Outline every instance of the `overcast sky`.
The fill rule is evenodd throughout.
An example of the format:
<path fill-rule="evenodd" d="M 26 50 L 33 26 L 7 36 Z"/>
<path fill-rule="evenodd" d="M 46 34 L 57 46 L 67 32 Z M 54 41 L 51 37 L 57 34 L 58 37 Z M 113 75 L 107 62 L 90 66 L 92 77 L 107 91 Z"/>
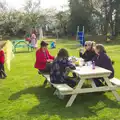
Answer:
<path fill-rule="evenodd" d="M 56 7 L 59 11 L 61 8 L 61 6 L 66 5 L 68 4 L 68 0 L 41 0 L 41 7 L 44 8 L 51 8 Z M 25 1 L 26 0 L 6 0 L 7 4 L 11 7 L 18 9 L 22 7 Z"/>

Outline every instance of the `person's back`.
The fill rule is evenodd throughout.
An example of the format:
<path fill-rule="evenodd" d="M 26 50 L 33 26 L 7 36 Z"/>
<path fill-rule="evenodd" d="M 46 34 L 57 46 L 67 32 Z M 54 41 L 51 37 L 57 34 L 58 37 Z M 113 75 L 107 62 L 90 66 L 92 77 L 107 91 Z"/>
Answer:
<path fill-rule="evenodd" d="M 75 67 L 68 59 L 68 57 L 58 57 L 61 56 L 65 56 L 61 54 L 63 53 L 64 54 L 68 53 L 67 52 L 65 49 L 61 49 L 58 54 L 57 58 L 53 61 L 51 68 L 50 75 L 50 79 L 52 83 L 59 84 L 65 83 L 71 86 L 72 87 L 74 87 L 76 83 L 72 80 L 69 80 L 71 79 L 67 76 L 66 71 L 67 73 L 66 69 L 68 68 L 73 69 L 75 69 Z M 64 53 L 65 52 L 67 53 Z"/>
<path fill-rule="evenodd" d="M 64 75 L 65 69 L 63 69 L 64 67 L 62 66 L 61 65 L 63 61 L 61 60 L 55 59 L 51 67 L 50 75 L 50 79 L 52 83 L 59 83 L 64 82 L 65 74 Z M 62 67 L 63 67 L 63 68 L 62 68 Z"/>
<path fill-rule="evenodd" d="M 113 78 L 114 76 L 114 70 L 111 59 L 109 57 L 106 53 L 105 49 L 104 51 L 104 46 L 99 44 L 96 46 L 96 49 L 97 53 L 96 51 L 97 54 L 93 60 L 94 62 L 95 60 L 95 65 L 106 69 L 111 71 L 112 72 L 110 76 L 109 77 L 109 78 Z"/>
<path fill-rule="evenodd" d="M 103 53 L 101 53 L 94 58 L 94 59 L 96 66 L 98 66 L 106 69 L 111 71 L 112 72 L 110 76 L 109 77 L 109 78 L 113 78 L 114 76 L 114 69 L 112 65 L 112 61 L 111 60 L 107 54 L 102 52 Z"/>

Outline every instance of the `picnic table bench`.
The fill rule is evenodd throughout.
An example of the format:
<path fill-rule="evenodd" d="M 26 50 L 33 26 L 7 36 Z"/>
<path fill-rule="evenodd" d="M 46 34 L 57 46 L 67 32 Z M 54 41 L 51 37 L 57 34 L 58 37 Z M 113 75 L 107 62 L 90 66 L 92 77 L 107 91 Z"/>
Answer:
<path fill-rule="evenodd" d="M 64 94 L 65 96 L 67 92 L 72 92 L 73 90 L 73 88 L 72 88 L 66 84 L 55 84 L 51 83 L 50 79 L 50 75 L 48 74 L 42 74 L 46 79 L 48 83 L 54 87 L 55 89 L 56 87 L 55 93 L 54 91 L 54 95 L 56 95 L 61 99 L 65 98 L 64 97 Z"/>
<path fill-rule="evenodd" d="M 16 52 L 16 48 L 23 48 L 27 47 L 28 49 L 29 52 L 31 48 L 31 52 L 33 49 L 32 45 L 28 43 L 24 40 L 14 40 L 13 42 L 12 40 L 13 46 L 13 51 Z"/>
<path fill-rule="evenodd" d="M 78 94 L 87 93 L 100 92 L 107 91 L 111 91 L 118 101 L 120 101 L 120 97 L 117 92 L 116 90 L 120 87 L 120 80 L 116 78 L 109 79 L 108 77 L 111 73 L 112 72 L 103 68 L 95 66 L 97 67 L 93 70 L 92 67 L 88 66 L 84 66 L 82 67 L 77 67 L 76 70 L 71 71 L 75 73 L 80 77 L 80 80 L 78 84 L 75 88 L 72 88 L 66 84 L 54 84 L 50 82 L 50 76 L 48 75 L 44 75 L 44 76 L 49 83 L 50 84 L 55 88 L 56 88 L 56 92 L 55 90 L 54 95 L 57 95 L 58 97 L 63 99 L 65 95 L 71 95 L 71 96 L 68 102 L 67 103 L 66 107 L 70 107 L 72 105 Z M 104 78 L 105 82 L 106 82 L 106 86 L 103 86 L 97 87 L 93 79 L 94 78 L 102 78 L 100 77 Z M 86 80 L 89 80 L 91 85 L 91 88 L 82 88 L 84 83 L 85 83 Z"/>

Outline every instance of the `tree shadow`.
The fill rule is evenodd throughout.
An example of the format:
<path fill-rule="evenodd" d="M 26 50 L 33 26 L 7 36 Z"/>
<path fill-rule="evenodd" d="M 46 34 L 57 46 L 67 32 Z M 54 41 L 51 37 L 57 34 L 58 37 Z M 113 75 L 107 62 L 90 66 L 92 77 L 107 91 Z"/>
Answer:
<path fill-rule="evenodd" d="M 19 54 L 28 53 L 28 54 L 34 51 L 17 51 L 13 54 Z"/>
<path fill-rule="evenodd" d="M 96 96 L 93 92 L 93 94 L 88 94 L 78 95 L 77 99 L 75 101 L 71 107 L 67 108 L 65 108 L 65 106 L 68 100 L 69 100 L 69 96 L 64 99 L 65 100 L 60 100 L 55 96 L 53 96 L 54 89 L 52 88 L 44 88 L 40 86 L 35 86 L 37 87 L 31 87 L 16 93 L 11 96 L 10 96 L 9 100 L 16 100 L 23 95 L 28 94 L 34 94 L 40 102 L 40 104 L 36 106 L 33 107 L 28 113 L 29 116 L 46 115 L 46 114 L 51 116 L 54 115 L 58 115 L 63 118 L 69 119 L 70 118 L 74 118 L 89 117 L 95 115 L 96 117 L 96 112 L 100 110 L 106 108 L 104 107 L 115 108 L 120 108 L 120 105 L 116 102 L 109 99 L 104 95 L 102 94 Z M 96 109 L 97 108 L 91 108 L 96 105 L 101 101 L 104 103 L 104 106 L 102 106 Z"/>

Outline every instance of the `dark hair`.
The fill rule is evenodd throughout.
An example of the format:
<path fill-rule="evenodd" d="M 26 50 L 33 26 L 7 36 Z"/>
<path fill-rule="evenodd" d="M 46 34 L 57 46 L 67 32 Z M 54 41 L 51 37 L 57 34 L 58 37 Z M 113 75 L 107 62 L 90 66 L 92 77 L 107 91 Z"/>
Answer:
<path fill-rule="evenodd" d="M 60 49 L 58 54 L 57 57 L 60 58 L 68 58 L 69 56 L 68 51 L 66 49 L 62 48 L 63 49 Z"/>
<path fill-rule="evenodd" d="M 101 44 L 97 44 L 96 46 L 96 50 L 97 48 L 100 52 L 101 54 L 101 52 L 106 53 L 106 51 L 103 45 Z"/>
<path fill-rule="evenodd" d="M 48 43 L 44 42 L 46 41 L 41 41 L 40 45 L 41 47 L 45 47 L 48 46 Z"/>

